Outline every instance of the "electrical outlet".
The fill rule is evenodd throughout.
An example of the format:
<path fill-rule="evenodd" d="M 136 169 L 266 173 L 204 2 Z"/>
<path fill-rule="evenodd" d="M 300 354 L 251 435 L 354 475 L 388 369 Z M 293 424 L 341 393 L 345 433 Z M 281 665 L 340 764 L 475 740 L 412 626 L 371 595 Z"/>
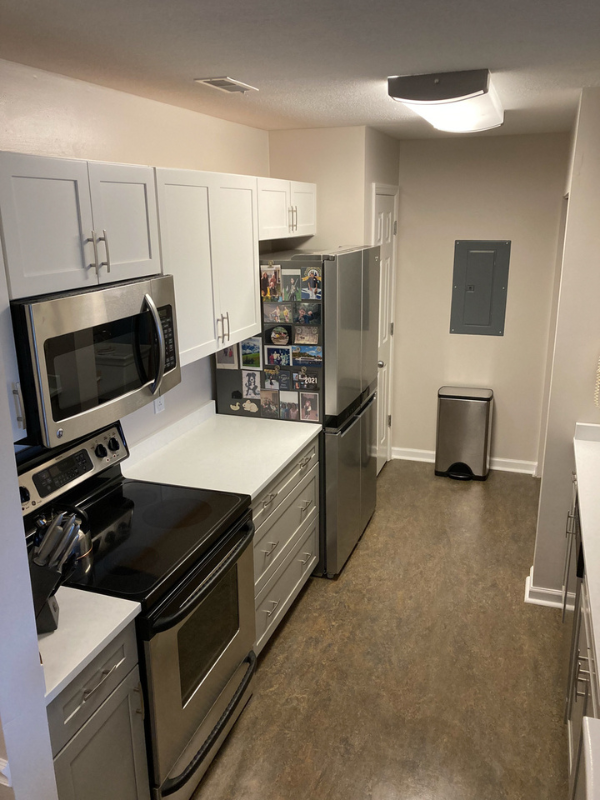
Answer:
<path fill-rule="evenodd" d="M 163 412 L 165 407 L 165 403 L 164 396 L 160 396 L 154 400 L 154 413 L 157 414 Z"/>

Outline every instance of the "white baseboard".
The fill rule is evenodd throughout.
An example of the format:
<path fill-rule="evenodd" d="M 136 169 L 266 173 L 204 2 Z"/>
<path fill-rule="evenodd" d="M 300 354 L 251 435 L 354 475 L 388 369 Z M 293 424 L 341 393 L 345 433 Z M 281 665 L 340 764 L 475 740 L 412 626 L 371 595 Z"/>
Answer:
<path fill-rule="evenodd" d="M 490 468 L 501 471 L 535 475 L 537 468 L 537 462 L 498 458 L 491 458 L 490 463 Z M 435 463 L 435 451 L 396 447 L 392 449 L 392 459 L 397 459 L 431 463 Z"/>
<path fill-rule="evenodd" d="M 549 607 L 558 608 L 562 608 L 562 591 L 560 590 L 533 586 L 532 582 L 533 566 L 532 566 L 529 574 L 526 579 L 525 586 L 525 593 L 524 602 Z M 575 597 L 575 593 L 568 593 L 567 598 L 567 610 L 574 610 Z"/>

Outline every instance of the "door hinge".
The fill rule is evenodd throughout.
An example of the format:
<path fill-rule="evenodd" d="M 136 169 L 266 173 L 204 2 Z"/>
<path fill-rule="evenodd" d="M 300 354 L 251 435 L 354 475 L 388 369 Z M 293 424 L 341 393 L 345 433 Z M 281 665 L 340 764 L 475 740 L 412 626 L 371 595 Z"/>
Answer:
<path fill-rule="evenodd" d="M 395 219 L 393 227 L 393 235 L 397 235 L 397 222 Z"/>
<path fill-rule="evenodd" d="M 394 324 L 392 321 L 390 324 L 390 335 L 393 336 L 394 334 Z"/>
<path fill-rule="evenodd" d="M 392 423 L 392 415 L 388 415 L 388 427 L 391 427 Z"/>

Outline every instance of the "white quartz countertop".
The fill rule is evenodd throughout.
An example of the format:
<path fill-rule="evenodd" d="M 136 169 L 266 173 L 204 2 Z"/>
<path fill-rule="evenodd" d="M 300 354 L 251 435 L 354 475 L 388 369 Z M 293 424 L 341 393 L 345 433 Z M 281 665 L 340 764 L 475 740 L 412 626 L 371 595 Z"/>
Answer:
<path fill-rule="evenodd" d="M 130 478 L 212 490 L 248 494 L 254 500 L 280 470 L 292 461 L 321 430 L 321 426 L 317 424 L 213 414 L 210 408 L 202 414 L 193 415 L 135 446 L 129 459 L 121 464 L 123 473 Z"/>
<path fill-rule="evenodd" d="M 59 606 L 59 618 L 57 631 L 38 636 L 38 644 L 43 666 L 46 686 L 46 702 L 47 706 L 141 611 L 139 603 L 62 586 L 58 589 L 56 596 Z"/>

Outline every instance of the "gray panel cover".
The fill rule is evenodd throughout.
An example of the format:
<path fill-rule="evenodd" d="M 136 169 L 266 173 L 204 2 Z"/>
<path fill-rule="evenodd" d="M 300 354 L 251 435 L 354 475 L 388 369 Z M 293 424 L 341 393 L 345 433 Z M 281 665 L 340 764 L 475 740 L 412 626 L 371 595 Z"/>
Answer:
<path fill-rule="evenodd" d="M 452 301 L 450 332 L 458 334 L 468 334 L 500 336 L 504 334 L 504 328 L 510 251 L 511 241 L 470 241 L 462 240 L 455 243 Z"/>

